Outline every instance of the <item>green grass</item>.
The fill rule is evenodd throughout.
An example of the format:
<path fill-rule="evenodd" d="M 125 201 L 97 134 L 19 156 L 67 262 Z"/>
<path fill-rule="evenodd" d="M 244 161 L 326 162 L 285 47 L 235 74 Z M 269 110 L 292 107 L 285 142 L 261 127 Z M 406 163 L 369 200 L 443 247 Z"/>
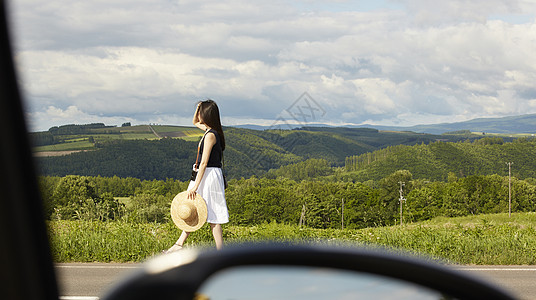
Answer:
<path fill-rule="evenodd" d="M 131 200 L 131 197 L 114 197 L 114 199 L 119 201 L 120 203 L 125 205 L 129 205 Z"/>
<path fill-rule="evenodd" d="M 456 264 L 495 265 L 536 265 L 536 242 L 536 213 L 513 214 L 510 219 L 507 214 L 488 215 L 454 218 L 437 218 L 429 221 L 401 226 L 371 228 L 356 230 L 318 229 L 273 223 L 247 227 L 241 226 L 224 225 L 224 239 L 226 243 L 237 243 L 267 241 L 279 241 L 295 243 L 318 243 L 331 245 L 355 247 L 380 247 L 391 250 L 409 252 L 413 254 Z M 181 233 L 172 223 L 160 224 L 135 224 L 124 222 L 50 221 L 49 226 L 55 262 L 82 262 L 99 261 L 133 262 L 145 260 L 173 244 Z M 190 236 L 185 247 L 212 247 L 212 237 L 207 224 Z"/>
<path fill-rule="evenodd" d="M 102 134 L 106 134 L 109 132 L 111 132 L 115 134 L 120 133 L 138 133 L 142 132 L 151 133 L 151 131 L 148 125 L 135 125 L 137 126 L 116 127 L 112 127 L 102 128 L 92 129 L 91 132 L 93 132 L 97 134 L 101 133 Z"/>
<path fill-rule="evenodd" d="M 132 140 L 139 139 L 146 139 L 150 140 L 159 139 L 152 133 L 131 133 L 127 134 L 123 134 L 120 136 L 124 139 Z"/>
<path fill-rule="evenodd" d="M 191 127 L 180 126 L 164 125 L 152 125 L 153 129 L 158 133 L 167 132 L 188 132 L 192 131 L 195 132 L 200 131 L 195 128 Z"/>
<path fill-rule="evenodd" d="M 173 244 L 178 236 L 172 224 L 136 224 L 116 222 L 82 221 L 56 221 L 49 224 L 54 262 L 70 262 L 74 261 L 83 262 L 108 262 L 113 261 L 118 262 L 141 261 L 157 253 L 161 250 Z M 172 238 L 171 232 L 177 236 Z"/>
<path fill-rule="evenodd" d="M 190 141 L 195 142 L 199 141 L 199 139 L 202 135 L 198 136 L 188 136 L 182 137 L 180 138 L 186 141 Z"/>
<path fill-rule="evenodd" d="M 57 151 L 70 151 L 81 150 L 94 149 L 94 144 L 89 142 L 87 139 L 79 139 L 76 141 L 70 142 L 52 145 L 42 146 L 32 148 L 34 152 Z"/>
<path fill-rule="evenodd" d="M 500 137 L 504 137 L 523 138 L 529 138 L 534 137 L 534 133 L 492 133 L 486 132 L 485 135 L 487 136 Z M 473 133 L 479 136 L 481 136 L 484 134 L 481 132 L 475 132 Z"/>

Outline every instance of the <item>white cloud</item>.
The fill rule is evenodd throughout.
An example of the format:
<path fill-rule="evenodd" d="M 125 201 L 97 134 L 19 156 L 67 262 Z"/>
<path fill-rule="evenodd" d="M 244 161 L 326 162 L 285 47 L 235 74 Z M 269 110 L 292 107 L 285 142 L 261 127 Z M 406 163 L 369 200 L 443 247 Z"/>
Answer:
<path fill-rule="evenodd" d="M 123 123 L 130 122 L 137 123 L 133 119 L 121 116 L 113 117 L 107 117 L 88 114 L 80 110 L 75 106 L 70 106 L 64 110 L 53 106 L 49 106 L 44 111 L 29 113 L 27 118 L 30 127 L 38 128 L 41 130 L 47 130 L 54 126 L 69 124 L 79 124 L 102 123 L 109 125 L 122 125 Z"/>
<path fill-rule="evenodd" d="M 462 0 L 440 1 L 414 0 L 399 0 L 405 5 L 417 24 L 423 25 L 456 24 L 463 22 L 472 22 L 485 23 L 490 15 L 501 14 L 518 14 L 534 8 L 534 1 L 526 0 L 478 0 L 466 1 Z"/>
<path fill-rule="evenodd" d="M 435 1 L 413 0 L 386 1 L 383 6 L 345 3 L 286 1 L 137 1 L 89 1 L 77 3 L 59 0 L 51 0 L 39 5 L 33 1 L 21 0 L 13 3 L 17 59 L 33 128 L 47 129 L 51 120 L 74 123 L 101 118 L 147 121 L 152 120 L 189 125 L 194 102 L 208 97 L 218 101 L 224 118 L 234 123 L 273 120 L 306 90 L 326 111 L 325 117 L 314 121 L 330 123 L 376 123 L 413 125 L 441 120 L 463 120 L 478 117 L 536 113 L 536 52 L 536 31 L 535 4 L 530 1 Z M 522 16 L 523 22 L 517 22 L 516 16 Z"/>

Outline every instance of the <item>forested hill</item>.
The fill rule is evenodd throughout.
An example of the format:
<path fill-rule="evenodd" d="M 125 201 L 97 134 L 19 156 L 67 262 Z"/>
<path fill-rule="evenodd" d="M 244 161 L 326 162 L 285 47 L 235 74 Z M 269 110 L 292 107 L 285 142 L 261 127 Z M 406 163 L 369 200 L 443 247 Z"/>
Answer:
<path fill-rule="evenodd" d="M 56 176 L 75 175 L 132 177 L 150 180 L 172 178 L 183 180 L 188 179 L 195 156 L 196 145 L 199 138 L 194 128 L 165 126 L 127 126 L 123 128 L 111 128 L 102 124 L 101 128 L 82 128 L 66 127 L 70 130 L 55 130 L 37 134 L 40 138 L 41 149 L 63 149 L 62 146 L 80 144 L 86 151 L 63 156 L 54 156 L 36 157 L 41 174 Z M 331 166 L 344 166 L 348 157 L 357 156 L 395 145 L 412 145 L 429 144 L 438 140 L 447 141 L 475 140 L 483 137 L 464 132 L 453 134 L 437 135 L 421 134 L 410 132 L 392 132 L 358 128 L 303 128 L 296 130 L 268 130 L 264 131 L 227 127 L 225 131 L 227 146 L 224 156 L 226 172 L 230 178 L 250 177 L 254 175 L 260 176 L 270 170 L 304 161 L 312 158 L 325 160 Z M 134 138 L 127 138 L 126 132 L 130 132 Z"/>
<path fill-rule="evenodd" d="M 73 153 L 69 155 L 36 157 L 42 174 L 55 176 L 76 175 L 134 177 L 142 179 L 156 179 L 175 178 L 183 181 L 188 178 L 195 158 L 198 136 L 193 139 L 185 140 L 181 138 L 141 139 L 114 139 L 104 138 L 100 135 L 81 135 L 70 138 L 78 143 L 83 139 L 93 140 L 96 147 L 87 147 L 89 142 L 85 141 L 85 149 L 90 151 Z M 283 131 L 260 131 L 228 127 L 224 129 L 227 147 L 224 153 L 224 168 L 230 178 L 249 177 L 253 175 L 261 175 L 271 169 L 313 158 L 322 158 L 334 165 L 342 166 L 347 156 L 369 152 L 379 148 L 383 143 L 377 140 L 384 138 L 379 136 L 371 145 L 338 134 L 321 132 L 311 132 L 303 130 Z M 45 147 L 61 148 L 62 143 Z M 413 138 L 409 137 L 403 140 L 410 143 Z M 60 141 L 66 138 L 55 138 Z"/>
<path fill-rule="evenodd" d="M 464 177 L 474 175 L 490 175 L 495 174 L 506 176 L 509 170 L 507 163 L 512 163 L 512 175 L 521 179 L 536 178 L 536 139 L 521 138 L 505 144 L 501 138 L 484 138 L 473 142 L 465 142 L 451 143 L 439 142 L 410 146 L 399 145 L 360 155 L 347 157 L 346 162 L 346 175 L 357 181 L 378 180 L 398 170 L 409 170 L 415 179 L 437 180 L 446 181 L 449 175 L 457 177 Z"/>

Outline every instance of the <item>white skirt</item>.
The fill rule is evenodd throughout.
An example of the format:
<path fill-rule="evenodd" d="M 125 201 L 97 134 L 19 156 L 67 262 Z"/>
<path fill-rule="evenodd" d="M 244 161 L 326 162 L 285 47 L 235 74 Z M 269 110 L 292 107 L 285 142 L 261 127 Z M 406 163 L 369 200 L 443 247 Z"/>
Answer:
<path fill-rule="evenodd" d="M 204 174 L 197 191 L 204 199 L 207 205 L 207 210 L 208 214 L 207 219 L 207 223 L 218 224 L 229 223 L 229 216 L 225 198 L 225 190 L 222 169 L 217 167 L 207 167 Z M 196 182 L 191 181 L 188 188 L 189 190 Z"/>

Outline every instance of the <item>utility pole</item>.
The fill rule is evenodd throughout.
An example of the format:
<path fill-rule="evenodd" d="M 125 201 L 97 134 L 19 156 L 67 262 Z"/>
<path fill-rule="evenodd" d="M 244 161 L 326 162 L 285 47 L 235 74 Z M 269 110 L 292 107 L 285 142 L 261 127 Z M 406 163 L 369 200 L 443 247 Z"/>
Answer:
<path fill-rule="evenodd" d="M 344 229 L 344 198 L 342 198 L 342 210 L 341 208 L 342 213 L 341 216 L 342 214 L 341 221 L 341 228 Z"/>
<path fill-rule="evenodd" d="M 507 162 L 507 164 L 509 168 L 509 217 L 511 217 L 511 164 L 512 166 L 513 162 Z"/>
<path fill-rule="evenodd" d="M 400 181 L 399 183 L 400 185 L 399 194 L 400 192 L 399 204 L 400 202 L 400 225 L 404 224 L 403 223 L 402 219 L 403 217 L 403 209 L 402 211 L 403 202 L 407 201 L 406 200 L 403 196 L 403 186 L 405 186 L 405 183 Z"/>
<path fill-rule="evenodd" d="M 306 207 L 305 202 L 302 207 L 302 210 L 299 222 L 299 226 L 301 229 L 302 224 L 305 225 L 305 217 Z"/>

